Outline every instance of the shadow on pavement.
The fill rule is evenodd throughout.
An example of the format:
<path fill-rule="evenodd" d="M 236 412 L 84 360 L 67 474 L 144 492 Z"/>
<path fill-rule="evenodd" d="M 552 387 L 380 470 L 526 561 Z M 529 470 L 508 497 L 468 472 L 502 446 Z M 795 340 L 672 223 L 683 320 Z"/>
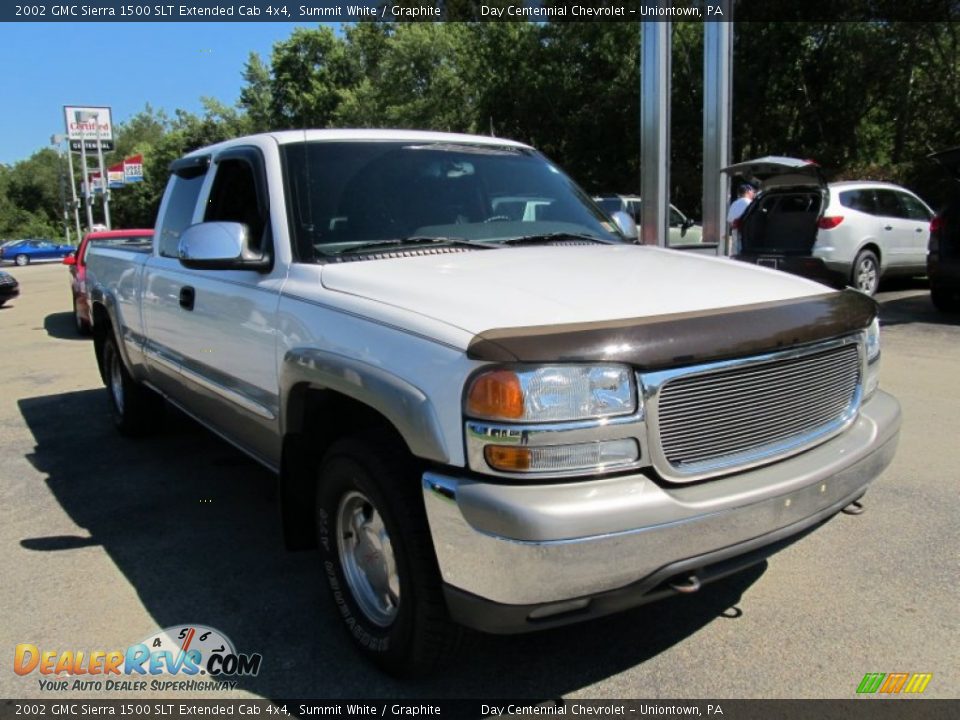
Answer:
<path fill-rule="evenodd" d="M 89 338 L 84 337 L 79 334 L 76 329 L 74 313 L 71 311 L 48 314 L 44 319 L 44 328 L 48 335 L 57 339 L 78 340 L 89 341 Z"/>
<path fill-rule="evenodd" d="M 880 309 L 881 325 L 889 326 L 913 323 L 923 323 L 935 325 L 960 325 L 960 314 L 945 313 L 938 310 L 933 306 L 929 292 L 923 292 L 880 300 Z"/>
<path fill-rule="evenodd" d="M 240 680 L 239 687 L 269 698 L 557 698 L 635 666 L 681 642 L 711 622 L 734 622 L 742 613 L 735 606 L 744 591 L 765 572 L 766 563 L 713 584 L 696 595 L 672 599 L 585 624 L 521 636 L 477 636 L 471 646 L 436 677 L 412 683 L 387 678 L 355 653 L 322 587 L 316 553 L 287 553 L 283 547 L 273 475 L 181 414 L 168 411 L 164 430 L 148 438 L 133 441 L 116 435 L 109 419 L 104 390 L 87 390 L 20 400 L 18 406 L 37 442 L 29 461 L 46 476 L 49 489 L 74 522 L 90 536 L 45 536 L 41 526 L 20 545 L 37 552 L 66 552 L 91 545 L 101 545 L 135 590 L 156 626 L 131 629 L 131 644 L 160 628 L 195 623 L 222 629 L 241 653 L 262 653 L 264 660 L 259 676 Z M 630 687 L 630 696 L 655 696 L 656 687 Z M 70 627 L 62 627 L 65 641 L 69 640 Z"/>

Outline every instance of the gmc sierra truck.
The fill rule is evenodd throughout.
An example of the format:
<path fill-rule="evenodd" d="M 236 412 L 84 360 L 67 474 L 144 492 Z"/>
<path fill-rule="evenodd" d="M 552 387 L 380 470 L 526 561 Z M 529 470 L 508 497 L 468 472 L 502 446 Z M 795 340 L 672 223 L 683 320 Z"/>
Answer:
<path fill-rule="evenodd" d="M 864 294 L 741 263 L 634 244 L 628 218 L 608 216 L 554 164 L 529 146 L 497 138 L 407 131 L 284 131 L 236 139 L 190 153 L 173 164 L 150 251 L 94 246 L 87 266 L 96 356 L 118 430 L 132 435 L 148 431 L 164 398 L 277 474 L 286 542 L 293 550 L 317 547 L 335 611 L 359 647 L 389 672 L 428 671 L 455 646 L 463 626 L 493 633 L 523 632 L 585 620 L 677 593 L 690 592 L 763 558 L 857 501 L 894 456 L 900 425 L 899 404 L 878 387 L 880 349 L 877 304 Z"/>

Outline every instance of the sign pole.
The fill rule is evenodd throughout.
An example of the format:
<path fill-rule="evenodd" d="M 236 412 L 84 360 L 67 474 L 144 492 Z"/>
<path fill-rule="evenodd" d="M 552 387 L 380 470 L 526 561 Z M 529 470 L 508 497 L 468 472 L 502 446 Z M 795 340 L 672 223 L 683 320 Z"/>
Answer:
<path fill-rule="evenodd" d="M 74 168 L 72 160 L 72 152 L 69 146 L 69 141 L 68 139 L 67 155 L 70 180 L 70 187 L 72 199 L 71 203 L 73 211 L 74 218 L 77 236 L 78 244 L 82 238 L 79 210 L 79 203 L 76 192 Z"/>
<path fill-rule="evenodd" d="M 104 213 L 104 219 L 107 230 L 111 230 L 111 222 L 109 206 L 109 186 L 106 168 L 104 164 L 101 140 L 100 119 L 99 114 L 95 114 L 94 119 L 96 126 L 96 142 L 102 194 L 102 201 Z"/>
<path fill-rule="evenodd" d="M 83 179 L 83 192 L 86 214 L 88 230 L 92 230 L 94 225 L 92 208 L 90 183 L 86 152 L 86 145 L 85 140 L 81 140 L 81 167 Z"/>

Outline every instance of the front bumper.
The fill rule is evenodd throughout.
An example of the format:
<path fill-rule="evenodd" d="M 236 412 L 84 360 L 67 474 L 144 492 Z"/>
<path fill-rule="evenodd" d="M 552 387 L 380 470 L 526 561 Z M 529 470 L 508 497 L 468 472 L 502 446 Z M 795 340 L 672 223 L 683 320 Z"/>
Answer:
<path fill-rule="evenodd" d="M 712 580 L 762 558 L 784 542 L 828 518 L 859 497 L 892 460 L 899 435 L 900 407 L 895 399 L 879 390 L 861 409 L 858 419 L 842 434 L 804 453 L 738 474 L 689 485 L 665 485 L 641 473 L 601 479 L 540 485 L 497 484 L 427 471 L 422 480 L 425 506 L 452 616 L 461 623 L 492 632 L 519 632 L 593 617 L 661 597 L 664 580 L 700 569 Z"/>

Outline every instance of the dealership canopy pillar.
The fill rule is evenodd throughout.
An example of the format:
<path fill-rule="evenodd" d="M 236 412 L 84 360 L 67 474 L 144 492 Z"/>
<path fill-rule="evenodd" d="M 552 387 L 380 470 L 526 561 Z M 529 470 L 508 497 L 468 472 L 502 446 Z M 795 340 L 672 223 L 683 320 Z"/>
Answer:
<path fill-rule="evenodd" d="M 671 22 L 642 22 L 641 71 L 641 195 L 642 199 L 641 218 L 641 242 L 646 245 L 666 246 L 669 212 L 669 140 L 671 84 Z"/>
<path fill-rule="evenodd" d="M 732 90 L 733 4 L 731 0 L 718 0 L 725 20 L 704 22 L 704 79 L 703 114 L 703 179 L 702 192 L 703 214 L 703 242 L 718 244 L 718 254 L 725 254 L 724 242 L 726 231 L 726 208 L 729 197 L 728 177 L 720 171 L 730 164 L 732 108 Z"/>

